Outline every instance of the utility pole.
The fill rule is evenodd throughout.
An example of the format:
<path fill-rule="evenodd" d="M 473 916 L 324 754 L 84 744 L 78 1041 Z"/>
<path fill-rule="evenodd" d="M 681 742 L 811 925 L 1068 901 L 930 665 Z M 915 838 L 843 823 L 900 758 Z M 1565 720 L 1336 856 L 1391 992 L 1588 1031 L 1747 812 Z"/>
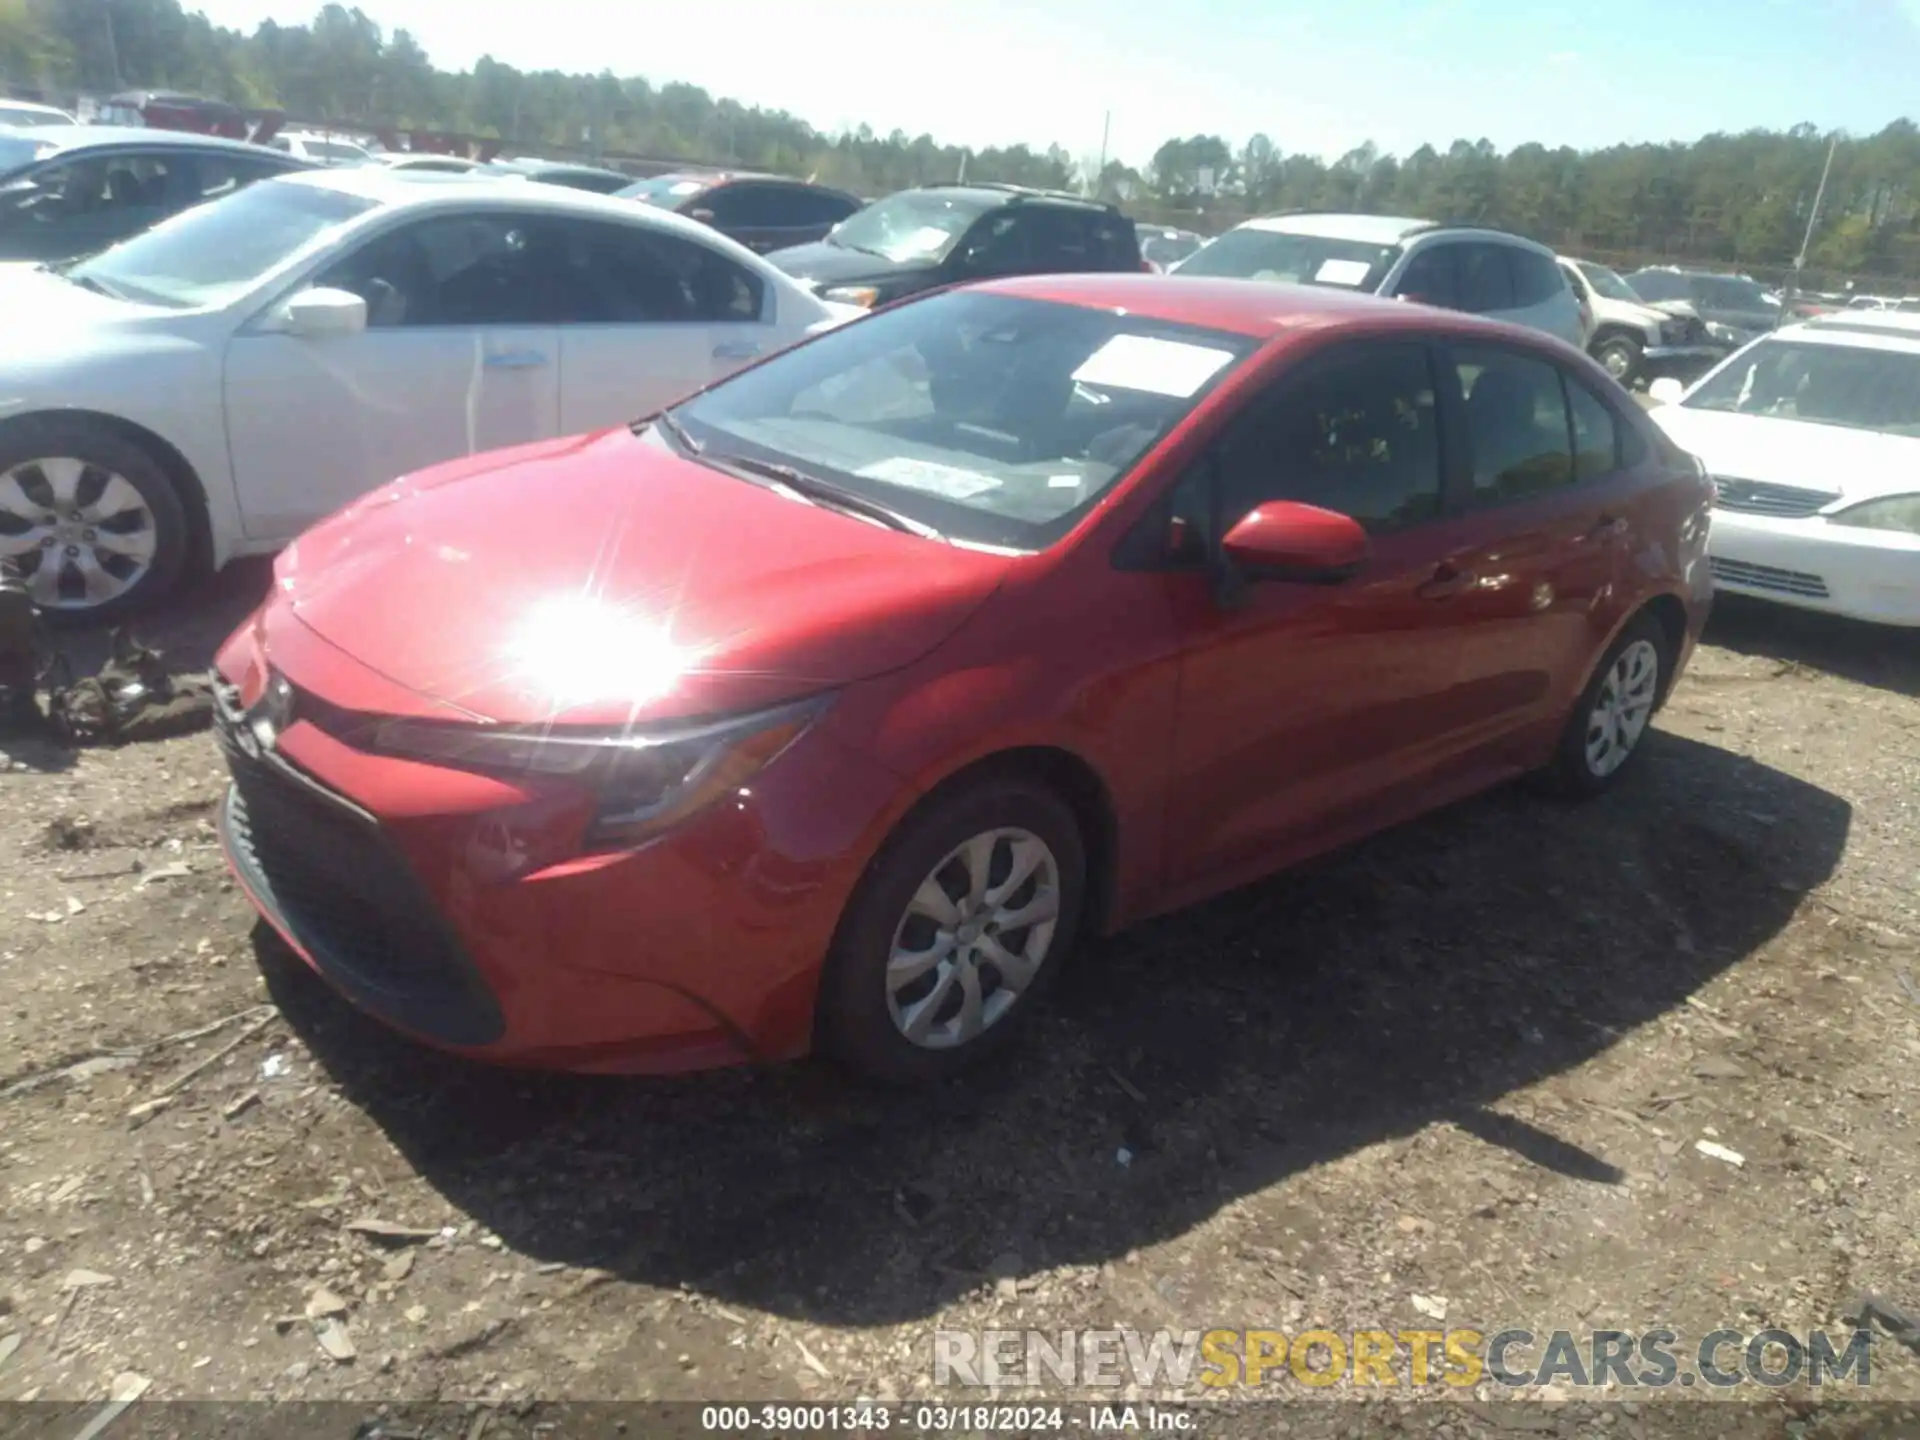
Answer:
<path fill-rule="evenodd" d="M 122 79 L 112 12 L 112 0 L 103 0 L 102 11 L 104 32 L 113 90 L 118 93 L 122 85 Z"/>
<path fill-rule="evenodd" d="M 1095 174 L 1092 180 L 1091 191 L 1095 199 L 1099 196 L 1107 159 L 1110 135 L 1111 111 L 1107 110 L 1104 115 L 1102 137 L 1099 155 L 1099 161 Z"/>
<path fill-rule="evenodd" d="M 1836 131 L 1832 137 L 1812 205 L 1802 244 L 1793 262 L 1792 280 L 1787 295 L 1783 296 L 1775 322 L 1776 329 L 1783 323 L 1788 312 L 1788 303 L 1801 289 L 1801 276 L 1815 230 L 1835 155 L 1840 134 Z"/>

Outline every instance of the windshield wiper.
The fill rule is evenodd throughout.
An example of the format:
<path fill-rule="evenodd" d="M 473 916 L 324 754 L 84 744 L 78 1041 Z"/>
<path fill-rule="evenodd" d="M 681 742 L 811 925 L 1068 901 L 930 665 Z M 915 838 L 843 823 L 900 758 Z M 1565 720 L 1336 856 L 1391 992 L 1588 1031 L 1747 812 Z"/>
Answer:
<path fill-rule="evenodd" d="M 764 478 L 810 502 L 873 520 L 894 529 L 928 539 L 945 541 L 946 537 L 935 528 L 880 503 L 790 466 L 736 454 L 705 457 L 714 465 Z"/>
<path fill-rule="evenodd" d="M 79 261 L 70 261 L 62 264 L 43 263 L 37 267 L 41 272 L 55 275 L 75 285 L 110 299 L 125 301 L 128 297 L 121 291 L 90 275 L 75 275 L 71 269 Z"/>
<path fill-rule="evenodd" d="M 677 446 L 690 455 L 700 455 L 704 449 L 704 443 L 692 436 L 670 410 L 665 410 L 643 422 L 633 428 L 653 427 L 664 431 Z"/>

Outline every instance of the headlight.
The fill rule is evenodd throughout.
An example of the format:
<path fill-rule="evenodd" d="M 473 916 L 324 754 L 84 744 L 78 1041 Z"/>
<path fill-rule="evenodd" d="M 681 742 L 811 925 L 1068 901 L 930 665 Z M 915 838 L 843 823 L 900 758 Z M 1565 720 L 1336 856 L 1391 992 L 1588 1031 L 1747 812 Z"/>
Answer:
<path fill-rule="evenodd" d="M 820 697 L 700 726 L 666 727 L 642 733 L 540 731 L 468 725 L 394 717 L 375 722 L 366 738 L 370 749 L 394 756 L 517 779 L 536 776 L 573 778 L 597 792 L 597 809 L 585 839 L 595 849 L 632 845 L 660 832 L 732 789 L 737 789 L 796 740 L 826 708 L 832 697 Z"/>
<path fill-rule="evenodd" d="M 878 301 L 880 292 L 877 286 L 836 286 L 827 288 L 819 292 L 820 298 L 826 301 L 860 306 L 870 308 Z"/>
<path fill-rule="evenodd" d="M 1707 322 L 1705 328 L 1708 335 L 1713 339 L 1732 344 L 1739 343 L 1740 338 L 1739 333 L 1731 327 L 1717 322 Z"/>
<path fill-rule="evenodd" d="M 1886 497 L 1862 503 L 1828 517 L 1829 523 L 1846 526 L 1920 535 L 1920 494 Z"/>

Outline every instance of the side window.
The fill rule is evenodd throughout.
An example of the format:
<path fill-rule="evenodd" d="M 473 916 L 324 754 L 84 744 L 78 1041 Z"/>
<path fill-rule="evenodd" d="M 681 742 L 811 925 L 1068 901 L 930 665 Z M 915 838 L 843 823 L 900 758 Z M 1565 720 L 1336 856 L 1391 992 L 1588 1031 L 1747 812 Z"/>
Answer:
<path fill-rule="evenodd" d="M 720 323 L 757 321 L 761 316 L 764 293 L 761 279 L 713 249 L 692 240 L 644 227 L 567 221 L 556 227 L 562 239 L 542 259 L 549 270 L 540 280 L 559 302 L 560 323 Z"/>
<path fill-rule="evenodd" d="M 1441 505 L 1441 467 L 1432 373 L 1424 346 L 1385 343 L 1355 348 L 1314 366 L 1304 376 L 1283 382 L 1272 399 L 1256 400 L 1225 440 L 1217 456 L 1218 516 L 1222 533 L 1258 504 L 1280 500 L 1295 501 L 1343 513 L 1361 522 L 1372 533 L 1392 532 L 1433 518 Z"/>
<path fill-rule="evenodd" d="M 315 283 L 359 293 L 368 303 L 369 327 L 554 324 L 557 298 L 547 291 L 554 265 L 545 259 L 560 239 L 550 221 L 505 213 L 428 219 L 373 238 L 325 272 Z"/>
<path fill-rule="evenodd" d="M 1408 263 L 1396 288 L 1396 293 L 1418 302 L 1445 308 L 1459 308 L 1458 269 L 1457 259 L 1462 246 L 1451 244 L 1433 244 L 1417 252 Z"/>
<path fill-rule="evenodd" d="M 1138 271 L 1141 259 L 1138 236 L 1131 222 L 1120 216 L 1094 212 L 1087 219 L 1092 264 L 1099 269 L 1117 271 Z"/>
<path fill-rule="evenodd" d="M 1584 480 L 1611 474 L 1621 466 L 1621 447 L 1616 433 L 1617 427 L 1612 411 L 1580 383 L 1563 376 L 1573 432 L 1573 459 L 1575 480 Z"/>
<path fill-rule="evenodd" d="M 796 188 L 791 193 L 790 211 L 796 218 L 786 222 L 796 226 L 834 225 L 862 208 L 857 199 L 828 190 Z"/>
<path fill-rule="evenodd" d="M 288 172 L 285 167 L 246 156 L 208 153 L 193 157 L 193 203 L 218 198 L 259 180 Z"/>
<path fill-rule="evenodd" d="M 1022 213 L 1021 222 L 1028 232 L 1029 263 L 1036 269 L 1066 272 L 1080 272 L 1094 268 L 1089 217 L 1080 212 L 1057 208 L 1037 206 Z"/>
<path fill-rule="evenodd" d="M 719 227 L 772 227 L 787 223 L 780 218 L 781 207 L 773 187 L 757 184 L 731 184 L 708 191 L 695 207 L 711 210 L 714 218 L 712 223 Z"/>
<path fill-rule="evenodd" d="M 1576 271 L 1567 267 L 1561 267 L 1561 272 L 1568 287 L 1576 299 L 1583 301 L 1589 299 L 1589 291 L 1585 281 Z"/>
<path fill-rule="evenodd" d="M 1555 262 L 1544 256 L 1510 245 L 1507 249 L 1516 305 L 1523 308 L 1546 304 L 1556 299 L 1572 287 Z"/>
<path fill-rule="evenodd" d="M 1464 244 L 1459 246 L 1459 308 L 1470 313 L 1483 314 L 1515 309 L 1514 287 L 1507 260 L 1508 247 L 1485 244 Z"/>
<path fill-rule="evenodd" d="M 966 267 L 969 273 L 985 275 L 1016 272 L 1028 264 L 1029 231 L 1021 224 L 1022 212 L 1009 208 L 993 212 L 976 222 L 957 253 L 966 256 Z"/>
<path fill-rule="evenodd" d="M 1486 507 L 1533 498 L 1573 483 L 1574 467 L 1567 407 L 1559 370 L 1545 361 L 1495 348 L 1459 346 L 1453 353 L 1464 404 L 1473 462 L 1472 505 Z"/>

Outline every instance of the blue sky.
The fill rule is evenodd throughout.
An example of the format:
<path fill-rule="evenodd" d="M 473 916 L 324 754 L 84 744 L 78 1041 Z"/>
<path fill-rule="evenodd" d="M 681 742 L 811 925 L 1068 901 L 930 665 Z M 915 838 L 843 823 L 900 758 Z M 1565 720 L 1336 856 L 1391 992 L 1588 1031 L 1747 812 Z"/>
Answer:
<path fill-rule="evenodd" d="M 698 84 L 717 94 L 788 110 L 828 131 L 864 122 L 960 144 L 1059 143 L 1079 158 L 1099 152 L 1103 113 L 1112 112 L 1109 154 L 1141 164 L 1169 134 L 1220 133 L 1236 144 L 1262 130 L 1284 151 L 1336 156 L 1368 138 L 1392 153 L 1485 136 L 1503 150 L 1528 140 L 1585 148 L 1801 123 L 1865 134 L 1920 108 L 1920 0 L 1612 0 L 1569 7 L 1542 0 L 1052 0 L 805 0 L 717 0 L 667 5 L 601 0 L 361 0 L 361 8 L 386 29 L 409 28 L 442 68 L 467 68 L 483 53 L 525 69 L 602 70 Z M 200 0 L 215 23 L 250 30 L 263 19 L 305 22 L 317 0 Z"/>

